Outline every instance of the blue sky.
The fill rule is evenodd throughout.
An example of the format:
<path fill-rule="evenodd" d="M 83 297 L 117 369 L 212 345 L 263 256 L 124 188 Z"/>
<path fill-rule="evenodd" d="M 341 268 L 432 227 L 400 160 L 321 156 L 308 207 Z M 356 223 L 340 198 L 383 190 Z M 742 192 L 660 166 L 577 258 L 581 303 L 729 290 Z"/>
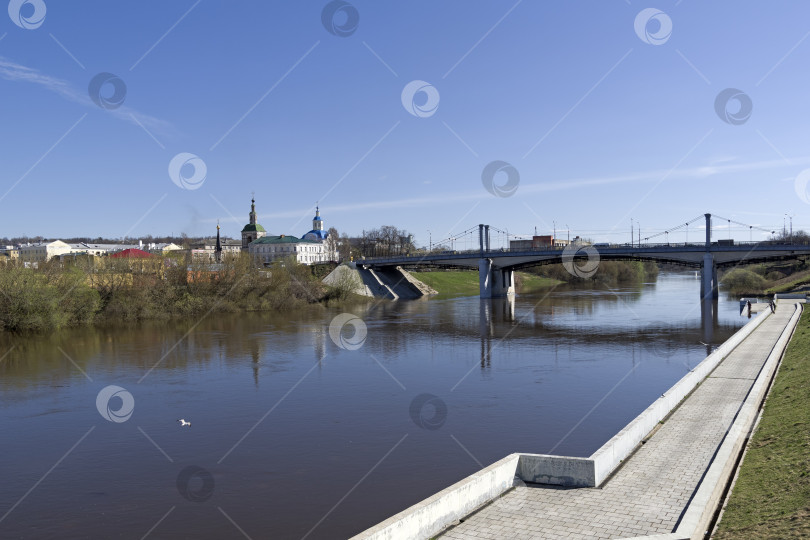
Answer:
<path fill-rule="evenodd" d="M 260 223 L 273 234 L 304 234 L 318 200 L 327 225 L 352 234 L 388 223 L 411 231 L 421 243 L 485 222 L 514 234 L 547 233 L 555 226 L 600 241 L 627 241 L 632 219 L 641 223 L 644 237 L 708 212 L 769 229 L 781 227 L 785 214 L 793 215 L 794 228 L 810 229 L 802 171 L 810 167 L 810 107 L 805 84 L 810 48 L 806 23 L 810 7 L 800 1 L 743 7 L 732 1 L 520 1 L 324 2 L 120 1 L 11 0 L 11 11 L 23 17 L 0 16 L 0 164 L 0 236 L 37 235 L 53 238 L 84 235 L 213 234 L 218 218 L 226 235 L 237 236 L 248 216 L 251 192 L 255 192 Z M 482 170 L 496 159 L 510 164 L 519 175 L 518 189 L 509 197 L 494 196 L 482 184 Z M 726 88 L 738 88 L 752 102 L 751 116 L 735 125 L 719 118 L 714 100 Z M 122 102 L 98 106 L 88 95 L 88 84 L 100 73 L 114 74 L 127 88 Z M 172 183 L 168 164 L 180 153 L 196 154 L 206 167 L 205 180 Z M 414 95 L 419 117 L 404 108 L 402 90 L 414 80 L 430 84 L 439 104 L 424 104 L 425 92 Z M 360 22 L 341 36 L 328 32 L 321 17 L 327 8 L 339 8 L 332 19 L 339 30 L 348 12 L 357 13 Z M 655 16 L 636 33 L 635 20 L 648 7 Z M 731 235 L 748 240 L 748 229 L 734 228 Z M 662 35 L 661 21 L 671 20 L 672 34 Z M 725 110 L 734 116 L 740 103 L 732 99 Z M 184 178 L 194 177 L 192 165 L 181 168 Z M 111 96 L 113 84 L 102 85 L 102 96 Z M 495 176 L 496 186 L 507 181 L 505 173 Z"/>

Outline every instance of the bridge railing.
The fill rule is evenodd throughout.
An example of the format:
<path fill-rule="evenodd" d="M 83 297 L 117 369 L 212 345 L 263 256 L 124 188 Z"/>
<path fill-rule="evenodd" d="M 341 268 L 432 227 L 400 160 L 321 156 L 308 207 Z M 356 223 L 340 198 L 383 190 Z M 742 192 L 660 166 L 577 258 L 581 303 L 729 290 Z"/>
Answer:
<path fill-rule="evenodd" d="M 358 261 L 395 261 L 417 262 L 422 259 L 428 262 L 433 259 L 450 258 L 468 258 L 472 256 L 477 256 L 481 253 L 480 249 L 470 249 L 466 250 L 445 250 L 421 251 L 404 254 L 385 256 L 361 257 Z M 616 243 L 604 244 L 600 243 L 588 244 L 571 244 L 582 248 L 591 247 L 598 251 L 603 250 L 658 250 L 665 248 L 671 250 L 684 249 L 705 250 L 705 243 L 689 243 L 663 242 L 665 243 L 620 244 Z M 729 242 L 721 239 L 711 243 L 711 248 L 758 247 L 774 247 L 803 246 L 810 247 L 810 241 L 795 240 L 791 242 L 768 240 L 770 241 L 737 241 Z M 561 253 L 569 246 L 539 246 L 535 247 L 505 248 L 491 249 L 484 254 L 511 253 Z"/>

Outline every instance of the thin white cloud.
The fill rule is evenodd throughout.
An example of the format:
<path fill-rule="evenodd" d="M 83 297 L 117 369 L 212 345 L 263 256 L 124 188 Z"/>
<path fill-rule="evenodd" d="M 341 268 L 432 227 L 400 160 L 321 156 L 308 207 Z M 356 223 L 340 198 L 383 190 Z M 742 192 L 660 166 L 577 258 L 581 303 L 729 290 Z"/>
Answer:
<path fill-rule="evenodd" d="M 714 176 L 760 170 L 781 169 L 787 166 L 783 159 L 770 160 L 739 163 L 728 163 L 724 165 L 702 166 L 678 170 L 671 173 L 666 170 L 661 170 L 638 172 L 621 175 L 575 178 L 566 180 L 536 182 L 529 184 L 522 182 L 518 190 L 518 194 L 553 192 L 632 182 L 656 182 L 669 173 L 668 181 L 675 180 L 703 179 Z M 329 215 L 362 210 L 377 210 L 397 208 L 409 208 L 442 205 L 452 202 L 493 199 L 491 195 L 482 189 L 477 191 L 445 193 L 432 196 L 402 199 L 375 201 L 342 205 L 328 206 Z M 258 216 L 260 220 L 299 218 L 312 208 L 262 214 Z M 810 155 L 791 159 L 791 163 L 794 167 L 804 163 L 810 163 Z M 212 223 L 217 219 L 206 219 Z"/>
<path fill-rule="evenodd" d="M 91 107 L 97 107 L 90 98 L 86 91 L 81 91 L 68 82 L 42 73 L 36 69 L 21 65 L 0 56 L 0 77 L 8 81 L 35 84 L 59 95 L 69 101 Z M 135 125 L 141 124 L 151 130 L 163 134 L 168 133 L 172 128 L 171 124 L 163 120 L 136 111 L 126 106 L 121 107 L 107 111 L 114 116 Z"/>

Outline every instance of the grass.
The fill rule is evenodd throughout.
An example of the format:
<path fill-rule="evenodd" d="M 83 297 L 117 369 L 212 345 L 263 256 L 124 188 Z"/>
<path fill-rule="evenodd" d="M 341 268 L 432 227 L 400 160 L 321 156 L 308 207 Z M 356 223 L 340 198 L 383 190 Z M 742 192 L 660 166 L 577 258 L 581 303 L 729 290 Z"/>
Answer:
<path fill-rule="evenodd" d="M 765 294 L 784 293 L 789 292 L 806 285 L 810 284 L 810 271 L 802 271 L 770 284 L 773 285 L 765 290 Z"/>
<path fill-rule="evenodd" d="M 810 405 L 810 309 L 803 313 L 779 370 L 765 405 L 761 420 L 742 463 L 738 478 L 714 538 L 725 540 L 759 538 L 774 539 L 810 537 Z"/>
<path fill-rule="evenodd" d="M 550 287 L 564 283 L 563 281 L 552 278 L 540 276 L 535 274 L 520 272 L 516 272 L 516 284 L 517 292 L 525 294 L 547 289 Z"/>
<path fill-rule="evenodd" d="M 439 297 L 458 296 L 473 296 L 479 294 L 479 281 L 478 270 L 455 270 L 453 271 L 442 271 L 414 272 L 413 276 L 439 292 Z M 516 277 L 516 287 L 518 293 L 529 293 L 556 285 L 563 282 L 554 279 L 521 272 L 517 272 Z"/>
<path fill-rule="evenodd" d="M 414 272 L 413 276 L 423 282 L 427 285 L 438 291 L 439 296 L 469 296 L 478 294 L 479 290 L 478 271 L 444 271 Z"/>

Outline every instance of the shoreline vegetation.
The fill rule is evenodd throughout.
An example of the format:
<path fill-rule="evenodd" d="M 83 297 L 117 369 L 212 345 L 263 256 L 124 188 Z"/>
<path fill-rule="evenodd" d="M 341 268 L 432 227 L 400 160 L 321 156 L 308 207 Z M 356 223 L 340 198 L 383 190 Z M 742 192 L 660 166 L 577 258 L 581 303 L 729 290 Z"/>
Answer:
<path fill-rule="evenodd" d="M 810 423 L 810 409 L 806 406 L 810 398 L 810 364 L 806 361 L 810 353 L 810 310 L 805 310 L 785 354 L 765 403 L 761 419 L 750 441 L 723 514 L 713 537 L 724 540 L 757 538 L 772 539 L 810 537 L 810 439 L 807 428 Z"/>
<path fill-rule="evenodd" d="M 146 259 L 80 258 L 71 261 L 42 263 L 36 269 L 10 264 L 0 266 L 0 331 L 23 332 L 49 331 L 78 325 L 161 320 L 215 313 L 229 313 L 274 310 L 284 311 L 319 302 L 329 302 L 337 293 L 323 284 L 312 268 L 289 261 L 269 269 L 257 268 L 247 254 L 235 257 L 226 257 L 215 267 L 208 263 L 189 263 L 169 257 L 157 257 Z"/>
<path fill-rule="evenodd" d="M 602 261 L 596 273 L 588 280 L 572 275 L 560 264 L 553 264 L 538 266 L 515 272 L 515 286 L 517 294 L 528 294 L 563 284 L 590 284 L 613 286 L 626 283 L 639 283 L 657 279 L 658 269 L 656 263 L 636 261 L 627 262 Z M 479 291 L 479 279 L 477 270 L 451 270 L 411 271 L 413 276 L 439 292 L 439 297 L 471 295 L 477 295 Z"/>
<path fill-rule="evenodd" d="M 40 264 L 38 268 L 26 268 L 19 264 L 0 264 L 0 332 L 41 332 L 82 325 L 161 320 L 221 313 L 299 310 L 305 306 L 359 300 L 351 291 L 352 283 L 325 285 L 321 280 L 334 267 L 301 265 L 291 259 L 269 268 L 257 268 L 247 254 L 226 257 L 218 264 L 189 262 L 169 256 L 140 259 L 123 259 L 80 257 L 63 261 L 54 260 Z M 442 271 L 414 272 L 415 276 L 438 291 L 441 297 L 478 294 L 478 273 L 473 270 Z M 530 293 L 560 284 L 587 281 L 570 275 L 561 264 L 536 267 L 516 273 L 517 293 Z M 637 262 L 601 262 L 598 271 L 590 281 L 597 284 L 604 283 L 636 282 L 657 277 L 656 264 Z"/>
<path fill-rule="evenodd" d="M 720 275 L 720 283 L 725 286 L 730 294 L 744 296 L 772 295 L 778 293 L 810 291 L 810 261 L 794 261 L 756 264 L 732 269 Z"/>

